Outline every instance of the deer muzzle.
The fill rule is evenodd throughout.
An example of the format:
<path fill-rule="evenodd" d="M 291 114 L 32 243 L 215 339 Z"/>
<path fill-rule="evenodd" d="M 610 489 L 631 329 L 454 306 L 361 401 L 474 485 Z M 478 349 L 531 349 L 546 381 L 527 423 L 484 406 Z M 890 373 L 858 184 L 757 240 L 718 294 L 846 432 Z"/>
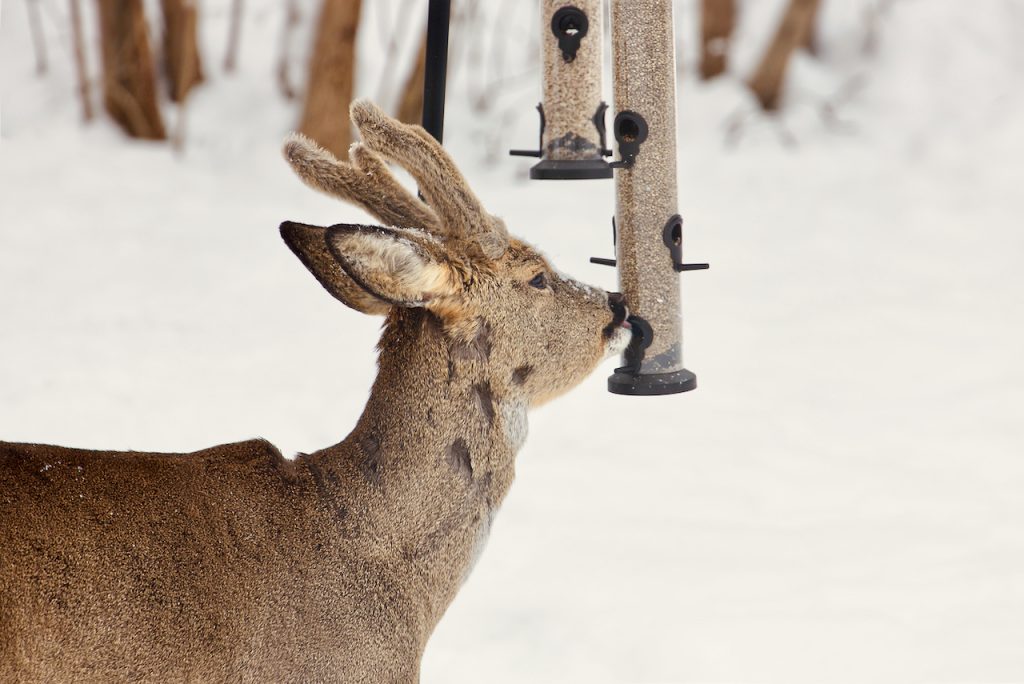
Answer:
<path fill-rule="evenodd" d="M 617 328 L 623 327 L 629 329 L 631 325 L 628 320 L 629 316 L 629 310 L 625 303 L 625 297 L 620 293 L 608 293 L 608 304 L 613 314 L 612 322 L 604 329 L 604 333 L 605 337 L 611 337 Z"/>

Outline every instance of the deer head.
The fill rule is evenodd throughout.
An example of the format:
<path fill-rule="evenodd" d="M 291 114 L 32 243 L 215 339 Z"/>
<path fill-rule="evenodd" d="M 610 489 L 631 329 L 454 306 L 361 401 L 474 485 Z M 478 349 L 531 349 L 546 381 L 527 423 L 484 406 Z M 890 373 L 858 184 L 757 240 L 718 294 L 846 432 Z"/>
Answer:
<path fill-rule="evenodd" d="M 397 122 L 366 101 L 356 101 L 350 114 L 363 139 L 350 149 L 350 162 L 342 162 L 302 135 L 292 135 L 285 144 L 284 156 L 302 180 L 311 187 L 361 206 L 385 225 L 379 226 L 342 224 L 324 228 L 289 222 L 280 227 L 285 242 L 327 290 L 346 305 L 364 313 L 388 316 L 388 329 L 410 309 L 420 309 L 434 316 L 456 357 L 485 366 L 489 375 L 507 377 L 529 405 L 536 405 L 574 387 L 605 357 L 622 352 L 631 339 L 623 298 L 563 276 L 531 245 L 509 236 L 502 220 L 486 212 L 447 153 L 422 127 Z M 412 195 L 389 172 L 385 159 L 407 169 L 418 184 L 425 202 Z M 389 339 L 386 332 L 380 347 L 386 353 Z"/>

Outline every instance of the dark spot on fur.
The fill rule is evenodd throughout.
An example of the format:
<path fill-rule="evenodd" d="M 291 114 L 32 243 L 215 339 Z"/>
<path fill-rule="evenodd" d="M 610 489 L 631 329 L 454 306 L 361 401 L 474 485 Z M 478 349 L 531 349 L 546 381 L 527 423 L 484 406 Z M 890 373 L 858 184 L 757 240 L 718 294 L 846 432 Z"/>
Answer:
<path fill-rule="evenodd" d="M 453 382 L 456 370 L 455 365 L 453 358 L 449 358 L 447 364 L 448 374 L 447 381 L 450 385 Z"/>
<path fill-rule="evenodd" d="M 363 459 L 360 463 L 360 469 L 365 479 L 372 484 L 379 485 L 381 477 L 380 468 L 380 464 L 377 458 L 368 456 Z"/>
<path fill-rule="evenodd" d="M 299 458 L 304 460 L 308 470 L 313 479 L 315 488 L 320 499 L 325 501 L 329 495 L 326 487 L 323 473 L 318 464 L 308 459 L 306 454 L 300 454 Z"/>
<path fill-rule="evenodd" d="M 370 435 L 361 439 L 358 444 L 363 454 L 363 458 L 360 462 L 360 469 L 365 479 L 372 484 L 379 485 L 381 478 L 381 465 L 379 456 L 380 444 L 378 440 Z"/>
<path fill-rule="evenodd" d="M 466 361 L 476 361 L 484 364 L 489 358 L 491 351 L 491 329 L 489 324 L 481 318 L 478 322 L 478 332 L 472 341 L 468 342 L 459 341 L 453 344 L 451 354 L 454 359 Z"/>
<path fill-rule="evenodd" d="M 295 464 L 301 459 L 309 457 L 303 453 L 297 453 L 294 461 L 283 458 L 275 458 L 270 461 L 270 467 L 283 485 L 288 487 L 296 485 L 300 480 Z"/>
<path fill-rule="evenodd" d="M 297 460 L 303 461 L 313 479 L 318 498 L 325 507 L 332 511 L 339 520 L 343 520 L 347 515 L 347 509 L 339 502 L 327 484 L 328 479 L 336 489 L 338 485 L 338 477 L 332 472 L 328 472 L 326 478 L 322 468 L 305 454 L 299 454 Z"/>
<path fill-rule="evenodd" d="M 491 351 L 491 328 L 488 322 L 484 320 L 480 320 L 479 325 L 479 330 L 475 339 L 475 344 L 480 350 L 485 360 L 489 358 Z"/>
<path fill-rule="evenodd" d="M 439 337 L 443 335 L 443 324 L 440 318 L 434 313 L 432 311 L 424 310 L 425 315 L 422 320 L 424 330 L 432 335 Z"/>
<path fill-rule="evenodd" d="M 467 444 L 462 438 L 458 438 L 450 445 L 447 455 L 448 461 L 455 472 L 467 480 L 472 480 L 473 472 L 470 451 Z"/>
<path fill-rule="evenodd" d="M 436 422 L 434 414 L 434 408 L 428 408 L 426 418 L 428 424 L 432 427 L 436 427 Z"/>
<path fill-rule="evenodd" d="M 519 367 L 518 367 L 513 371 L 512 378 L 512 382 L 517 385 L 523 385 L 535 369 L 530 365 L 524 365 Z"/>
<path fill-rule="evenodd" d="M 477 401 L 479 410 L 484 414 L 489 424 L 493 425 L 495 417 L 495 412 L 494 401 L 492 391 L 490 385 L 486 382 L 476 384 L 473 388 Z"/>

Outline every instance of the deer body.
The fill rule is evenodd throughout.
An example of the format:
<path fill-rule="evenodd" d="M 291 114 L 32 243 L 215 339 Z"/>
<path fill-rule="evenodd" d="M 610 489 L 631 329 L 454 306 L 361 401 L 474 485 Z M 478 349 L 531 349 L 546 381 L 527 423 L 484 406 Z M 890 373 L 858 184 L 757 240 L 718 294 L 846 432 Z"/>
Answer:
<path fill-rule="evenodd" d="M 354 148 L 352 156 L 364 166 L 343 164 L 303 141 L 291 141 L 287 155 L 305 181 L 363 205 L 382 220 L 426 222 L 431 231 L 349 225 L 324 228 L 286 223 L 281 229 L 287 243 L 329 292 L 357 310 L 388 316 L 380 347 L 379 372 L 365 410 L 352 434 L 337 445 L 289 460 L 263 440 L 224 445 L 190 454 L 85 451 L 44 445 L 0 443 L 0 682 L 96 681 L 415 682 L 426 641 L 472 567 L 513 478 L 515 454 L 525 437 L 527 408 L 571 387 L 608 354 L 622 350 L 629 339 L 622 302 L 552 273 L 540 256 L 493 224 L 480 234 L 460 222 L 475 199 L 456 175 L 449 200 L 439 195 L 446 187 L 418 177 L 430 207 L 401 191 L 369 150 Z M 352 109 L 365 141 L 404 165 L 432 156 L 445 173 L 458 173 L 419 128 L 399 125 L 363 102 Z M 374 194 L 358 183 L 368 169 L 375 175 Z M 570 323 L 556 304 L 576 306 Z M 547 273 L 543 293 L 534 272 Z M 494 219 L 480 212 L 477 223 Z"/>

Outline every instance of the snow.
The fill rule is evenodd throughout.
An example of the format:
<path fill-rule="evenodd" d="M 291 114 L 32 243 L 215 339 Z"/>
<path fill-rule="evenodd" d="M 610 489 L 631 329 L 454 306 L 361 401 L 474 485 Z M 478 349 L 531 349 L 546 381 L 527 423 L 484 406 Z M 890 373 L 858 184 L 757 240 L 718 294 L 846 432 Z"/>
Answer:
<path fill-rule="evenodd" d="M 947 0 L 824 2 L 821 58 L 797 57 L 780 119 L 757 115 L 741 84 L 767 41 L 781 2 L 744 2 L 730 76 L 705 86 L 694 79 L 697 1 L 677 2 L 681 51 L 679 183 L 688 257 L 713 269 L 683 276 L 687 364 L 700 378 L 697 392 L 666 398 L 613 397 L 603 389 L 611 360 L 573 393 L 533 413 L 516 480 L 479 563 L 432 639 L 424 661 L 424 682 L 913 681 L 1024 680 L 1024 292 L 1022 211 L 1024 9 L 1011 0 L 980 5 Z M 283 10 L 271 0 L 249 2 L 238 74 L 219 71 L 227 18 L 226 2 L 203 3 L 209 82 L 189 104 L 184 154 L 159 144 L 127 143 L 107 121 L 79 125 L 62 5 L 44 0 L 52 73 L 36 79 L 23 2 L 4 2 L 0 22 L 0 438 L 97 448 L 181 451 L 262 435 L 290 453 L 337 442 L 354 425 L 371 382 L 379 321 L 351 312 L 324 293 L 281 242 L 276 227 L 284 219 L 325 224 L 366 217 L 302 186 L 280 157 L 280 144 L 298 112 L 276 94 L 273 76 Z M 474 43 L 457 47 L 445 140 L 486 205 L 572 275 L 614 289 L 614 271 L 587 263 L 589 256 L 611 256 L 612 185 L 609 181 L 557 184 L 525 181 L 529 161 L 505 158 L 500 151 L 535 141 L 539 69 L 525 60 L 534 14 L 510 17 L 503 59 L 509 80 L 488 111 L 475 112 L 467 75 L 499 68 L 465 55 L 495 54 Z M 380 40 L 363 41 L 360 94 L 393 99 L 404 74 L 381 77 Z M 395 4 L 367 2 L 365 35 L 377 36 Z"/>

